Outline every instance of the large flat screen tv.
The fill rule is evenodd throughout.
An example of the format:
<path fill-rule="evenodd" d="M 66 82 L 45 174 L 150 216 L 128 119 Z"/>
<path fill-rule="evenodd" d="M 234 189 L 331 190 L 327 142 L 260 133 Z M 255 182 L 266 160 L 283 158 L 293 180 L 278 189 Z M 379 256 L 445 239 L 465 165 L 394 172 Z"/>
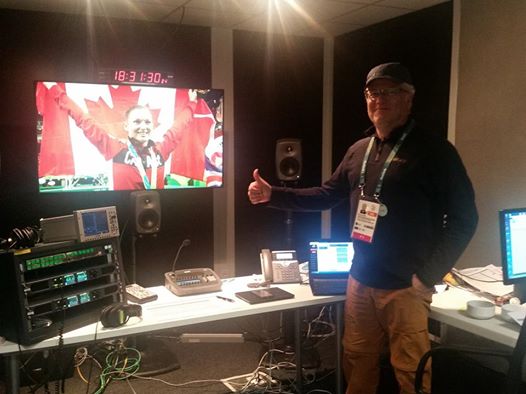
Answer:
<path fill-rule="evenodd" d="M 125 85 L 44 81 L 38 81 L 34 84 L 37 110 L 38 178 L 40 192 L 55 192 L 137 190 L 218 187 L 223 186 L 223 91 L 216 89 L 194 89 L 139 85 Z"/>

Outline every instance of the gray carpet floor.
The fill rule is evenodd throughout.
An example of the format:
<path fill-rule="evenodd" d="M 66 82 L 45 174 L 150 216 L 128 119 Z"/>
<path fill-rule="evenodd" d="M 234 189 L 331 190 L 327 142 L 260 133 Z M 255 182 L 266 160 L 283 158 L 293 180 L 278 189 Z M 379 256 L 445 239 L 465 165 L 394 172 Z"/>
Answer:
<path fill-rule="evenodd" d="M 109 394 L 114 393 L 205 393 L 216 394 L 232 392 L 219 380 L 239 375 L 250 373 L 256 368 L 259 360 L 261 347 L 258 343 L 175 343 L 169 347 L 177 357 L 180 368 L 170 372 L 150 377 L 137 378 L 125 380 L 113 380 L 104 391 Z M 92 378 L 89 390 L 87 384 L 81 380 L 76 370 L 74 376 L 66 381 L 66 392 L 77 393 L 96 391 L 98 382 Z M 94 368 L 92 376 L 97 375 L 99 370 Z M 89 372 L 87 367 L 83 368 L 86 377 Z"/>
<path fill-rule="evenodd" d="M 284 349 L 283 337 L 286 332 L 281 314 L 267 314 L 213 323 L 209 323 L 156 333 L 150 337 L 124 341 L 124 346 L 141 350 L 142 362 L 138 372 L 141 377 L 121 380 L 123 374 L 119 374 L 107 384 L 104 390 L 97 391 L 101 380 L 101 369 L 88 358 L 78 368 L 73 368 L 70 359 L 77 349 L 63 349 L 62 359 L 66 358 L 71 370 L 63 385 L 65 393 L 95 393 L 102 392 L 110 394 L 142 393 L 221 394 L 236 392 L 259 393 L 292 393 L 299 392 L 294 385 L 295 375 L 294 366 L 286 364 L 294 361 L 293 353 L 272 352 L 273 359 L 265 358 L 263 375 L 251 381 L 245 376 L 255 371 L 269 346 Z M 303 394 L 334 394 L 335 341 L 333 336 L 324 336 L 322 326 L 321 336 L 306 343 L 304 354 Z M 244 342 L 238 343 L 225 342 L 181 343 L 180 336 L 184 333 L 234 333 L 243 334 Z M 58 393 L 54 380 L 32 392 L 38 385 L 38 377 L 33 381 L 22 375 L 23 381 L 31 383 L 21 389 L 19 393 Z M 94 355 L 104 368 L 110 364 L 104 358 L 112 344 L 100 343 L 86 346 L 89 355 Z M 133 359 L 139 354 L 129 350 L 119 356 L 120 366 L 132 367 Z M 149 377 L 149 371 L 171 366 L 174 360 L 178 362 L 180 368 Z M 54 361 L 51 356 L 47 361 L 41 362 L 47 368 L 51 368 Z M 243 384 L 252 383 L 246 391 L 242 391 Z M 279 338 L 283 339 L 275 344 L 268 342 Z M 271 365 L 275 367 L 270 373 L 268 368 Z M 167 351 L 172 354 L 162 356 Z M 29 362 L 26 369 L 31 370 Z M 320 311 L 315 310 L 313 316 Z M 280 368 L 276 367 L 280 361 Z"/>

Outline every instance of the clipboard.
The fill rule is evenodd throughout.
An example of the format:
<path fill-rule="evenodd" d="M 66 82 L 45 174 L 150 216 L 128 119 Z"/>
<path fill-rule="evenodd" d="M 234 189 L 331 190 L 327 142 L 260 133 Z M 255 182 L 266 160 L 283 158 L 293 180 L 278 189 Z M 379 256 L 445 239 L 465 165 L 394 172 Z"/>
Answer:
<path fill-rule="evenodd" d="M 272 287 L 270 288 L 239 292 L 235 293 L 235 296 L 250 304 L 256 304 L 261 303 L 281 300 L 294 298 L 294 294 L 288 292 L 280 288 L 276 287 Z"/>

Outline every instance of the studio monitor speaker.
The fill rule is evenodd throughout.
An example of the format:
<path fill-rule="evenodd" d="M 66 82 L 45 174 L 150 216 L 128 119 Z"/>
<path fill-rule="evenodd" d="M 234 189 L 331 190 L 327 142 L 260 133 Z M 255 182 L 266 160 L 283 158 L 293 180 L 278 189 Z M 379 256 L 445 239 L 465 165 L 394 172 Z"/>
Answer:
<path fill-rule="evenodd" d="M 161 205 L 159 193 L 154 191 L 136 191 L 131 193 L 131 197 L 132 215 L 134 223 L 134 229 L 136 234 L 154 234 L 160 232 L 161 218 Z"/>
<path fill-rule="evenodd" d="M 286 138 L 277 140 L 276 145 L 276 153 L 275 157 L 276 161 L 276 170 L 278 179 L 282 181 L 297 181 L 300 179 L 302 170 L 302 157 L 301 140 L 293 138 Z"/>

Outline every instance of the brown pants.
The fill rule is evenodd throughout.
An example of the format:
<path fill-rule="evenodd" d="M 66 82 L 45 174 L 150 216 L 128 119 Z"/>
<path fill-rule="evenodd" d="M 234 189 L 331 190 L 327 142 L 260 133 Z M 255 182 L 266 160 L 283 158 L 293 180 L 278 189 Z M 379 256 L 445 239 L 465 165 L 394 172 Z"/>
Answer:
<path fill-rule="evenodd" d="M 347 298 L 345 308 L 345 327 L 343 339 L 344 354 L 343 365 L 347 386 L 346 394 L 375 394 L 378 385 L 380 368 L 379 363 L 381 355 L 390 352 L 390 361 L 401 389 L 400 393 L 405 394 L 414 393 L 414 378 L 418 363 L 423 354 L 431 348 L 428 333 L 428 317 L 432 295 L 432 291 L 420 292 L 413 288 L 393 290 L 384 290 L 367 287 L 350 277 L 347 288 Z M 424 377 L 423 388 L 430 393 L 430 369 L 429 365 Z"/>

